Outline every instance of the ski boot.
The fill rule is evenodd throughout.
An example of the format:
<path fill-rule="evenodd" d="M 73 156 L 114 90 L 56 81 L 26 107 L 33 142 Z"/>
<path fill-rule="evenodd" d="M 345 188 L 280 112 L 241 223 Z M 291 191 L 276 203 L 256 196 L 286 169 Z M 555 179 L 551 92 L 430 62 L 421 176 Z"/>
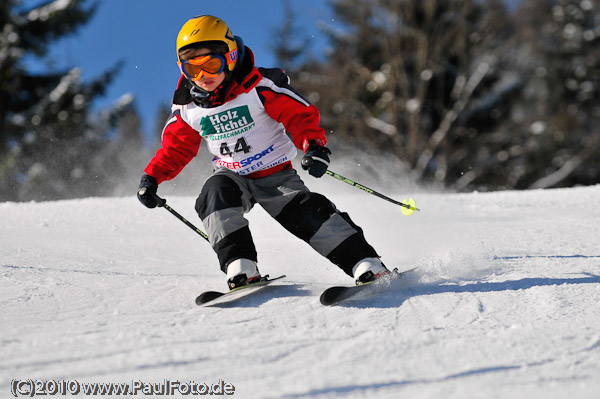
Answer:
<path fill-rule="evenodd" d="M 241 258 L 243 259 L 237 259 L 231 262 L 227 267 L 227 283 L 230 290 L 256 282 L 260 281 L 261 277 L 255 262 L 251 260 Z"/>
<path fill-rule="evenodd" d="M 352 269 L 354 278 L 356 279 L 356 285 L 361 285 L 373 281 L 386 275 L 390 273 L 390 272 L 381 261 L 377 258 L 365 258 L 357 263 Z"/>

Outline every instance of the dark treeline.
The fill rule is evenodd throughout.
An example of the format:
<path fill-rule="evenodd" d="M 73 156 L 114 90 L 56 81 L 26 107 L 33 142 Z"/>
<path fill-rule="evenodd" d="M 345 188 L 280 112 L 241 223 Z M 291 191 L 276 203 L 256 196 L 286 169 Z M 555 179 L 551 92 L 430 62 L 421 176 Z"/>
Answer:
<path fill-rule="evenodd" d="M 334 150 L 349 147 L 396 158 L 413 180 L 428 185 L 462 191 L 563 187 L 595 184 L 600 181 L 600 10 L 596 0 L 524 0 L 510 10 L 501 0 L 333 0 L 329 2 L 335 22 L 324 21 L 320 28 L 328 39 L 326 53 L 315 56 L 305 44 L 310 33 L 295 25 L 293 3 L 288 3 L 280 26 L 272 28 L 276 42 L 273 49 L 281 64 L 291 76 L 294 86 L 319 107 Z M 152 149 L 145 144 L 144 136 L 158 137 L 159 132 L 142 133 L 134 99 L 125 95 L 110 108 L 93 114 L 92 103 L 104 93 L 122 66 L 117 64 L 90 82 L 82 82 L 78 68 L 41 74 L 28 71 L 23 60 L 27 55 L 44 59 L 53 42 L 75 33 L 91 19 L 100 3 L 51 1 L 27 10 L 16 0 L 0 1 L 0 201 L 49 200 L 114 194 L 125 179 L 132 192 Z M 166 110 L 158 110 L 159 126 Z"/>
<path fill-rule="evenodd" d="M 600 11 L 598 2 L 591 0 L 524 0 L 510 10 L 502 0 L 336 0 L 331 3 L 335 22 L 322 26 L 330 41 L 329 52 L 325 58 L 303 56 L 301 43 L 307 39 L 293 41 L 293 34 L 302 36 L 302 31 L 294 25 L 293 11 L 288 10 L 276 49 L 291 73 L 296 86 L 320 107 L 324 125 L 332 137 L 355 147 L 368 147 L 399 158 L 416 181 L 459 191 L 543 188 L 597 184 L 600 180 Z"/>

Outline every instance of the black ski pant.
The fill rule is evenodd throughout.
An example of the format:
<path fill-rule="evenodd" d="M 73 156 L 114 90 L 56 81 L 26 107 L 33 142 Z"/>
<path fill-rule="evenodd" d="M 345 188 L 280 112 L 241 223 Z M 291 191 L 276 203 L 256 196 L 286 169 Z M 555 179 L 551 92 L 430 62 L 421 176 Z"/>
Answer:
<path fill-rule="evenodd" d="M 259 204 L 288 231 L 309 244 L 312 248 L 338 266 L 351 277 L 354 264 L 367 257 L 379 257 L 373 247 L 367 243 L 361 228 L 352 222 L 348 214 L 338 211 L 333 203 L 323 195 L 309 191 L 294 169 L 284 170 L 262 178 L 253 179 L 240 176 L 226 169 L 219 169 L 206 180 L 196 203 L 196 209 L 202 221 L 210 242 L 218 257 L 221 268 L 226 273 L 228 264 L 237 259 L 244 258 L 257 261 L 257 256 L 248 221 L 243 215 L 251 210 L 255 203 Z"/>

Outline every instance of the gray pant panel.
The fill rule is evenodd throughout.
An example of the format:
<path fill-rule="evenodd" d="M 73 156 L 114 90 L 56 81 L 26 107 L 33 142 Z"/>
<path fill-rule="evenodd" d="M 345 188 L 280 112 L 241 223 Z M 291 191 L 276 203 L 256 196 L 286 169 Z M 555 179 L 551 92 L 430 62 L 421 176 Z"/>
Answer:
<path fill-rule="evenodd" d="M 248 229 L 248 222 L 244 215 L 252 209 L 255 203 L 259 203 L 266 211 L 289 231 L 309 244 L 312 248 L 325 257 L 334 256 L 337 264 L 345 270 L 352 267 L 351 262 L 339 261 L 339 251 L 333 251 L 345 242 L 343 253 L 358 252 L 370 252 L 351 246 L 357 244 L 361 248 L 370 248 L 362 236 L 362 231 L 358 231 L 353 224 L 336 209 L 334 204 L 326 198 L 309 190 L 294 169 L 285 170 L 260 179 L 251 179 L 240 176 L 226 169 L 218 169 L 210 178 L 216 176 L 225 176 L 233 181 L 239 187 L 241 195 L 237 194 L 233 197 L 231 206 L 227 205 L 229 200 L 224 204 L 222 199 L 220 203 L 207 203 L 204 207 L 207 216 L 202 220 L 210 241 L 222 262 L 227 262 L 231 254 L 239 253 L 235 248 L 244 246 L 248 249 L 242 251 L 255 251 L 253 241 Z M 221 184 L 212 184 L 208 191 L 221 189 Z M 204 199 L 216 198 L 226 198 L 221 196 L 204 195 Z M 239 234 L 245 227 L 248 232 L 240 236 Z M 347 245 L 351 240 L 353 245 Z M 361 237 L 356 241 L 357 236 Z"/>

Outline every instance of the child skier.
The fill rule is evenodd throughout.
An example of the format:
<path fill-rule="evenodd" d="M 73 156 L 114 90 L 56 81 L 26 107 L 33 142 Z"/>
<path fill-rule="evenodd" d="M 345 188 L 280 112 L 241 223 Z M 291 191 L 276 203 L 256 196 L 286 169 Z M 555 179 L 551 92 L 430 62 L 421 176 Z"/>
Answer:
<path fill-rule="evenodd" d="M 202 137 L 206 140 L 208 149 L 213 155 L 214 172 L 204 183 L 195 207 L 231 289 L 260 280 L 255 247 L 245 214 L 258 203 L 287 230 L 304 241 L 359 282 L 369 281 L 389 273 L 372 246 L 367 243 L 360 227 L 353 223 L 347 213 L 342 213 L 323 195 L 309 191 L 291 165 L 299 147 L 305 154 L 300 164 L 310 175 L 319 178 L 327 171 L 330 153 L 324 131 L 319 125 L 319 110 L 302 97 L 290 86 L 288 77 L 281 69 L 255 68 L 253 54 L 239 36 L 234 36 L 223 20 L 207 15 L 201 15 L 186 21 L 178 35 L 176 45 L 178 61 L 182 74 L 172 101 L 172 112 L 162 133 L 162 146 L 145 169 L 139 188 L 146 188 L 137 197 L 148 209 L 158 206 L 155 197 L 159 183 L 173 178 L 197 155 Z"/>

